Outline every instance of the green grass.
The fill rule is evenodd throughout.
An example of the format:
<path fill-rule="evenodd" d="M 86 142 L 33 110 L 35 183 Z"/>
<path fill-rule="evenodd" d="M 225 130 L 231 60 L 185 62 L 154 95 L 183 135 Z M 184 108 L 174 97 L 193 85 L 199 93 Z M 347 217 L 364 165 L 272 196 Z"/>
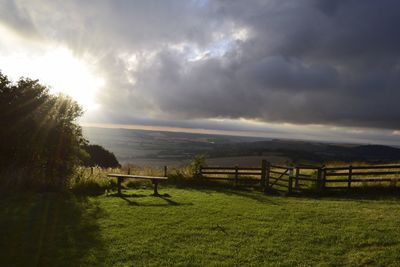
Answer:
<path fill-rule="evenodd" d="M 326 266 L 348 265 L 353 266 L 398 266 L 400 262 L 400 198 L 395 196 L 380 198 L 375 196 L 354 198 L 334 197 L 326 198 L 266 196 L 256 191 L 218 189 L 161 187 L 160 193 L 169 195 L 158 197 L 151 196 L 151 188 L 124 190 L 124 196 L 106 195 L 86 197 L 69 194 L 24 194 L 0 197 L 0 266 L 190 266 L 307 266 L 311 265 Z"/>

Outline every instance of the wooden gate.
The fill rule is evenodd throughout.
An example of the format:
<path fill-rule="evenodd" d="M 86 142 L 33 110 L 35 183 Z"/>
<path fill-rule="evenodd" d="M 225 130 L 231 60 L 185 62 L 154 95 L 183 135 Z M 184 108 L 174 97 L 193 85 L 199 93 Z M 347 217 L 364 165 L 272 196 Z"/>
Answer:
<path fill-rule="evenodd" d="M 266 189 L 268 190 L 272 190 L 284 193 L 291 193 L 293 188 L 293 168 L 291 167 L 282 166 L 274 165 L 269 165 L 268 167 L 267 165 L 266 178 Z"/>
<path fill-rule="evenodd" d="M 307 191 L 313 190 L 320 187 L 321 168 L 315 167 L 305 166 L 301 166 L 293 167 L 289 166 L 269 165 L 267 163 L 266 170 L 266 176 L 265 190 L 270 190 L 277 191 L 283 193 L 289 193 Z"/>

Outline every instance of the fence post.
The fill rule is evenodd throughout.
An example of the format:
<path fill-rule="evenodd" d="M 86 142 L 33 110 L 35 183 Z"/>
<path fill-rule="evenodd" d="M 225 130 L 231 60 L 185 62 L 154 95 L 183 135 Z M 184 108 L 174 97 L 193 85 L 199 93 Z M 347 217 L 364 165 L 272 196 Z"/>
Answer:
<path fill-rule="evenodd" d="M 295 188 L 298 189 L 299 187 L 299 180 L 300 168 L 298 167 L 296 167 L 295 183 Z"/>
<path fill-rule="evenodd" d="M 203 176 L 203 166 L 200 165 L 198 170 L 195 170 L 195 178 L 202 178 Z"/>
<path fill-rule="evenodd" d="M 288 193 L 290 194 L 292 193 L 292 189 L 293 175 L 293 167 L 289 167 L 289 172 L 288 187 Z"/>
<path fill-rule="evenodd" d="M 164 177 L 167 177 L 167 166 L 164 166 Z"/>
<path fill-rule="evenodd" d="M 238 184 L 238 166 L 235 166 L 235 186 L 239 185 Z"/>
<path fill-rule="evenodd" d="M 270 184 L 269 180 L 270 176 L 270 170 L 271 166 L 270 162 L 266 162 L 265 175 L 265 186 L 266 184 L 264 191 L 266 191 L 270 188 Z"/>
<path fill-rule="evenodd" d="M 322 191 L 322 169 L 320 168 L 318 168 L 317 173 L 317 191 L 320 192 Z"/>
<path fill-rule="evenodd" d="M 352 165 L 350 165 L 349 168 L 348 183 L 348 189 L 352 188 L 351 187 L 352 179 Z"/>
<path fill-rule="evenodd" d="M 262 190 L 265 190 L 266 186 L 266 167 L 267 163 L 266 160 L 262 160 L 261 165 L 261 186 Z"/>
<path fill-rule="evenodd" d="M 92 166 L 91 168 L 91 175 L 95 174 L 94 173 L 94 170 Z"/>
<path fill-rule="evenodd" d="M 326 181 L 326 174 L 325 165 L 323 165 L 321 169 L 321 191 L 325 191 Z"/>
<path fill-rule="evenodd" d="M 131 171 L 129 167 L 127 173 L 129 176 L 131 173 Z"/>

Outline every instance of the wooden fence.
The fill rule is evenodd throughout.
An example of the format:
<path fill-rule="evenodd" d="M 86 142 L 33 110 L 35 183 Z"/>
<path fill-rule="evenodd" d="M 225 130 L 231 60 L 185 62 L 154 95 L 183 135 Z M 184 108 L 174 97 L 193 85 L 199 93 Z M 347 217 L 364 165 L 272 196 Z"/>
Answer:
<path fill-rule="evenodd" d="M 240 167 L 237 166 L 233 167 L 200 167 L 200 176 L 204 179 L 218 181 L 232 181 L 236 186 L 240 183 L 247 182 L 260 182 L 262 175 L 262 168 L 248 167 Z"/>
<path fill-rule="evenodd" d="M 323 189 L 340 189 L 363 186 L 371 185 L 385 185 L 396 186 L 396 183 L 400 181 L 400 165 L 374 165 L 372 166 L 352 166 L 344 167 L 324 168 L 322 175 L 322 185 Z"/>
<path fill-rule="evenodd" d="M 237 185 L 250 182 L 259 184 L 265 191 L 269 190 L 273 190 L 290 193 L 308 190 L 316 191 L 348 189 L 354 187 L 375 186 L 379 185 L 390 186 L 396 186 L 400 179 L 400 165 L 381 165 L 359 166 L 337 167 L 292 166 L 283 166 L 275 165 L 263 160 L 260 167 L 211 167 L 209 166 L 200 168 L 200 176 L 202 179 L 218 181 L 230 181 Z"/>

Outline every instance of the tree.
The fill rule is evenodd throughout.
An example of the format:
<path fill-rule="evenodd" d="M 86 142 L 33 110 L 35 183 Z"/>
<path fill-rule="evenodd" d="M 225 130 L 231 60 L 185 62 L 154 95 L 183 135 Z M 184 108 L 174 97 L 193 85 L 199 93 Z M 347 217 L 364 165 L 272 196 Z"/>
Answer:
<path fill-rule="evenodd" d="M 83 161 L 84 165 L 89 166 L 99 166 L 105 168 L 107 168 L 112 167 L 110 168 L 120 167 L 120 165 L 114 154 L 103 147 L 99 145 L 86 145 L 84 148 L 86 152 L 87 152 L 89 156 Z"/>
<path fill-rule="evenodd" d="M 17 83 L 13 83 L 4 75 L 0 71 L 0 123 L 1 127 L 0 134 L 0 173 L 11 173 L 17 171 L 22 172 L 22 181 L 32 184 L 63 188 L 67 185 L 68 179 L 83 152 L 82 147 L 88 142 L 83 138 L 81 127 L 76 123 L 76 119 L 82 115 L 82 109 L 75 101 L 65 95 L 53 95 L 49 93 L 48 88 L 42 85 L 36 80 L 21 78 Z M 7 178 L 3 175 L 2 179 L 12 179 L 8 174 Z"/>

